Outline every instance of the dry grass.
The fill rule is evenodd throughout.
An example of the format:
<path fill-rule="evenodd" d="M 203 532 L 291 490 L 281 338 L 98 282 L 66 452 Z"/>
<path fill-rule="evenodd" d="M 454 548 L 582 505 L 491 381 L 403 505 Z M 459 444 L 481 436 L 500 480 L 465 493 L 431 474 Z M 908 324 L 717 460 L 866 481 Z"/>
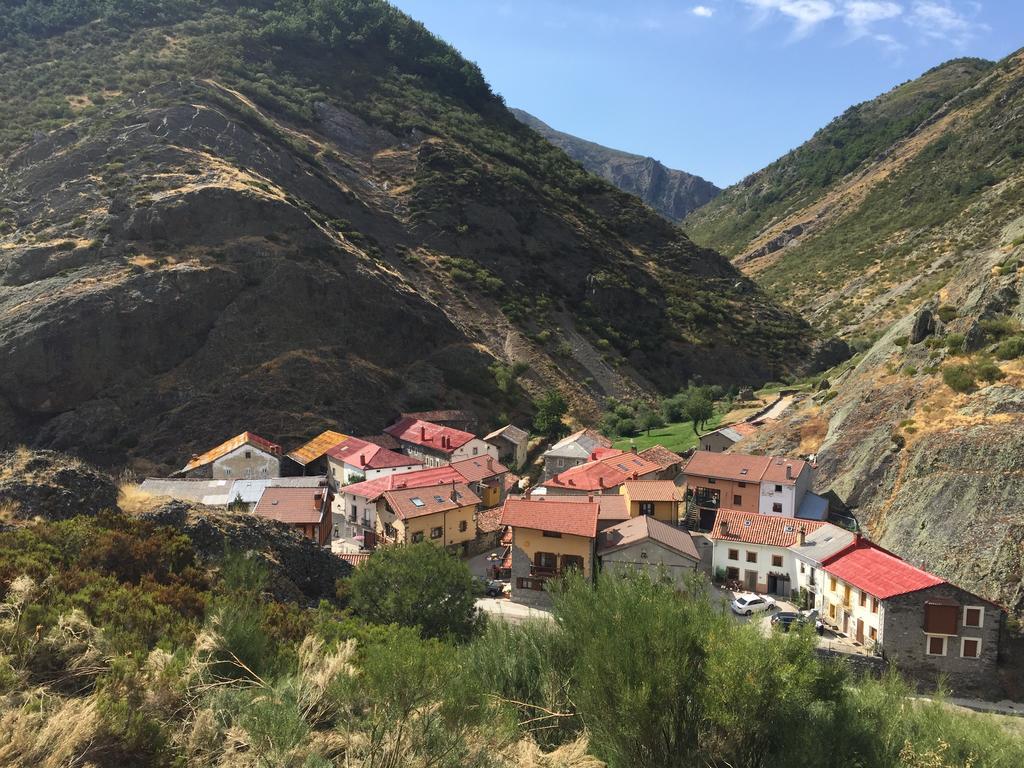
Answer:
<path fill-rule="evenodd" d="M 13 706 L 9 705 L 0 715 L 0 765 L 16 768 L 70 768 L 86 765 L 86 755 L 102 729 L 102 720 L 96 697 L 60 699 L 38 690 L 29 694 Z"/>
<path fill-rule="evenodd" d="M 132 482 L 121 482 L 119 486 L 118 499 L 118 507 L 127 514 L 137 515 L 154 509 L 169 499 L 165 497 L 158 497 L 146 492 L 141 489 L 140 485 Z"/>
<path fill-rule="evenodd" d="M 828 421 L 819 411 L 805 422 L 800 429 L 800 437 L 799 454 L 804 455 L 817 453 L 828 431 Z"/>

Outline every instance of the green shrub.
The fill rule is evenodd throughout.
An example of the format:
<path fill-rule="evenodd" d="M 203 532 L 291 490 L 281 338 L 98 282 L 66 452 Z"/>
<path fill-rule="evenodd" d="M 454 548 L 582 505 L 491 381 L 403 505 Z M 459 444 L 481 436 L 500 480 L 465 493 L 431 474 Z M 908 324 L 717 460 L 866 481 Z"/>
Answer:
<path fill-rule="evenodd" d="M 1014 336 L 1004 340 L 996 347 L 995 354 L 998 359 L 1003 360 L 1015 359 L 1024 355 L 1024 336 Z"/>
<path fill-rule="evenodd" d="M 964 393 L 973 389 L 975 385 L 975 375 L 972 367 L 968 365 L 962 365 L 956 364 L 943 367 L 943 379 L 944 383 L 956 392 Z"/>
<path fill-rule="evenodd" d="M 951 305 L 942 305 L 936 310 L 936 314 L 943 323 L 948 323 L 955 319 L 958 315 L 958 311 L 957 308 Z"/>

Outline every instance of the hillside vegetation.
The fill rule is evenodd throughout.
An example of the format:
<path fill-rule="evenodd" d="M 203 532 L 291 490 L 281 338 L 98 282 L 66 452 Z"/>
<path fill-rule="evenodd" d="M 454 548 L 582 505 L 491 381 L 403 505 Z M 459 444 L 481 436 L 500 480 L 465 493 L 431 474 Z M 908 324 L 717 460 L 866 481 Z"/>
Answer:
<path fill-rule="evenodd" d="M 146 456 L 167 467 L 196 447 L 248 428 L 288 443 L 337 422 L 354 431 L 375 431 L 399 410 L 448 404 L 475 407 L 488 422 L 528 412 L 530 397 L 558 386 L 578 417 L 596 416 L 601 397 L 673 391 L 694 376 L 720 382 L 773 380 L 827 361 L 807 324 L 775 306 L 718 254 L 697 247 L 635 198 L 591 175 L 512 116 L 473 65 L 408 17 L 377 0 L 289 0 L 215 3 L 108 0 L 70 4 L 0 3 L 0 198 L 0 352 L 9 363 L 0 373 L 0 443 L 22 440 L 74 449 L 108 464 Z M 501 387 L 501 373 L 517 363 L 528 366 L 514 387 Z"/>
<path fill-rule="evenodd" d="M 213 766 L 485 768 L 509 765 L 542 768 L 683 768 L 696 765 L 761 767 L 790 766 L 796 753 L 804 766 L 1013 768 L 1024 759 L 1018 736 L 994 719 L 907 697 L 912 692 L 895 677 L 879 681 L 857 679 L 843 663 L 818 658 L 812 631 L 765 634 L 713 608 L 702 583 L 683 594 L 639 576 L 601 578 L 596 586 L 572 577 L 555 593 L 554 621 L 512 626 L 487 622 L 475 614 L 469 569 L 430 543 L 377 551 L 360 571 L 342 578 L 317 604 L 275 597 L 261 550 L 270 538 L 311 546 L 282 525 L 251 529 L 247 548 L 209 549 L 210 524 L 237 516 L 194 508 L 208 525 L 188 528 L 163 514 L 130 515 L 112 508 L 66 520 L 39 519 L 0 531 L 0 761 L 8 766 Z M 377 599 L 381 583 L 391 585 L 387 601 Z M 828 733 L 834 751 L 821 749 L 821 733 Z"/>
<path fill-rule="evenodd" d="M 875 334 L 943 286 L 972 251 L 999 244 L 1003 228 L 1015 217 L 1022 199 L 1024 64 L 1018 53 L 997 64 L 971 59 L 950 61 L 872 101 L 851 108 L 799 148 L 725 192 L 722 196 L 688 218 L 685 227 L 697 242 L 721 249 L 776 297 L 805 314 L 817 326 L 849 337 Z"/>

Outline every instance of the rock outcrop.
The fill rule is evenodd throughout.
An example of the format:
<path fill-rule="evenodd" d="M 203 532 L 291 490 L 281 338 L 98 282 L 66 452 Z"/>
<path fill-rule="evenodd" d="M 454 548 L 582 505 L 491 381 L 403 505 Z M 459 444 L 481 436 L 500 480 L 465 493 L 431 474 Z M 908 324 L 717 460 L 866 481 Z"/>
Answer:
<path fill-rule="evenodd" d="M 118 489 L 112 478 L 99 470 L 75 458 L 53 451 L 31 451 L 20 449 L 0 454 L 0 514 L 8 520 L 28 520 L 39 519 L 51 521 L 65 520 L 81 515 L 93 516 L 105 511 L 115 511 L 117 507 Z"/>

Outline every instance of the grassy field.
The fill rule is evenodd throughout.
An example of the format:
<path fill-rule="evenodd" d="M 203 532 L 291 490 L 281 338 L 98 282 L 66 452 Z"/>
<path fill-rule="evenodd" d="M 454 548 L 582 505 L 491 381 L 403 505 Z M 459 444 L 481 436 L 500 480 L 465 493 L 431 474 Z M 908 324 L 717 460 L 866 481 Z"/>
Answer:
<path fill-rule="evenodd" d="M 644 450 L 654 445 L 661 445 L 674 452 L 680 453 L 697 445 L 698 437 L 694 432 L 691 421 L 670 424 L 657 429 L 651 429 L 650 434 L 642 433 L 633 438 L 624 438 L 614 442 L 614 447 L 621 450 L 629 450 L 634 443 L 638 450 Z M 722 418 L 722 414 L 717 413 L 706 424 L 701 434 L 711 431 L 717 428 Z"/>

